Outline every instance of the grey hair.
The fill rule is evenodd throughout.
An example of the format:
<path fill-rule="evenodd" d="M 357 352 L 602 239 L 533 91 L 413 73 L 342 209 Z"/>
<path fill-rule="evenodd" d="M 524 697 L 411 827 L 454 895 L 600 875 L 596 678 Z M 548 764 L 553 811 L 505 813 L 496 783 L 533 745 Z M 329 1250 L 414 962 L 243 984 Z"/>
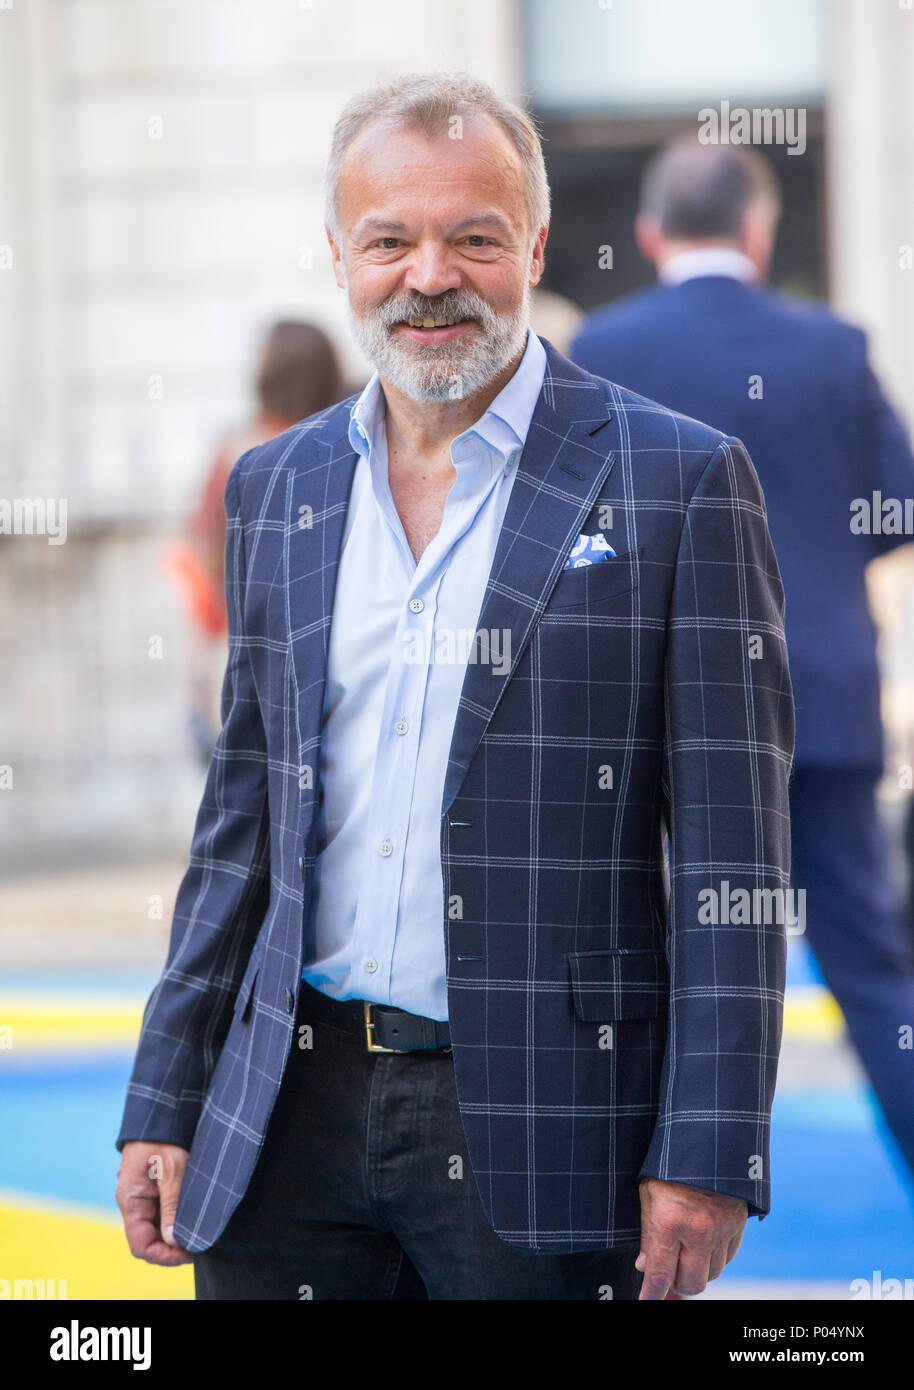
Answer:
<path fill-rule="evenodd" d="M 523 161 L 532 242 L 541 227 L 549 223 L 550 195 L 539 132 L 533 118 L 519 106 L 497 94 L 490 85 L 465 73 L 410 74 L 388 83 L 382 83 L 352 98 L 345 106 L 335 124 L 325 176 L 325 220 L 332 233 L 338 238 L 337 200 L 340 171 L 347 148 L 362 128 L 376 120 L 385 119 L 408 129 L 417 129 L 430 138 L 442 133 L 454 116 L 489 115 L 497 121 L 508 135 Z"/>
<path fill-rule="evenodd" d="M 738 232 L 742 215 L 750 206 L 762 206 L 775 222 L 780 214 L 781 204 L 777 176 L 769 162 L 756 151 L 738 146 L 702 145 L 692 133 L 675 139 L 655 154 L 646 167 L 641 186 L 640 210 L 655 217 L 664 235 L 678 238 L 723 236 L 734 237 Z"/>

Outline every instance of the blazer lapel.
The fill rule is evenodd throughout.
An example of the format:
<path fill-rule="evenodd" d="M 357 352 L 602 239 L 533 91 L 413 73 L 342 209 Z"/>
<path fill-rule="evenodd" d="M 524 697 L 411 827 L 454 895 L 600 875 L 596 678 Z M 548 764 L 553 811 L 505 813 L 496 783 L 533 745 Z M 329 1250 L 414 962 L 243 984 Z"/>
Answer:
<path fill-rule="evenodd" d="M 289 633 L 298 748 L 288 752 L 298 763 L 302 838 L 307 846 L 319 796 L 319 759 L 333 602 L 346 516 L 357 457 L 347 437 L 351 401 L 328 421 L 326 437 L 306 437 L 307 448 L 302 450 L 302 461 L 292 470 L 287 484 L 284 556 L 287 624 Z"/>
<path fill-rule="evenodd" d="M 614 465 L 619 437 L 608 401 L 609 390 L 562 356 L 544 339 L 547 356 L 546 375 L 515 477 L 476 627 L 478 633 L 487 634 L 491 650 L 506 659 L 497 665 L 486 657 L 485 639 L 475 647 L 476 661 L 467 666 L 453 733 L 441 810 L 444 816 L 456 796 L 472 758 L 562 570 L 568 554 Z"/>

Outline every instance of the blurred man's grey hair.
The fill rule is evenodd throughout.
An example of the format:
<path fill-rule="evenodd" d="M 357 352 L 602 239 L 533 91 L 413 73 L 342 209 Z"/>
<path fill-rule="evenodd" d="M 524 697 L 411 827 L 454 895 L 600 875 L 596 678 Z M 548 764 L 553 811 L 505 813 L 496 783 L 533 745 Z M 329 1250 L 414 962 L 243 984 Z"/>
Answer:
<path fill-rule="evenodd" d="M 549 224 L 550 196 L 539 133 L 531 116 L 515 103 L 498 95 L 487 83 L 463 73 L 410 74 L 390 83 L 383 83 L 350 99 L 335 124 L 325 179 L 325 220 L 336 240 L 340 237 L 337 210 L 340 170 L 346 150 L 361 129 L 376 120 L 387 120 L 395 127 L 419 131 L 431 139 L 453 128 L 453 117 L 490 116 L 500 124 L 518 152 L 524 166 L 530 227 L 529 238 L 531 246 L 542 226 Z"/>
<path fill-rule="evenodd" d="M 651 159 L 646 167 L 641 186 L 640 212 L 656 219 L 662 235 L 676 239 L 705 239 L 721 236 L 733 239 L 739 235 L 741 219 L 747 210 L 758 208 L 776 222 L 782 208 L 777 176 L 769 162 L 756 151 L 740 146 L 705 145 L 692 136 L 674 140 Z"/>

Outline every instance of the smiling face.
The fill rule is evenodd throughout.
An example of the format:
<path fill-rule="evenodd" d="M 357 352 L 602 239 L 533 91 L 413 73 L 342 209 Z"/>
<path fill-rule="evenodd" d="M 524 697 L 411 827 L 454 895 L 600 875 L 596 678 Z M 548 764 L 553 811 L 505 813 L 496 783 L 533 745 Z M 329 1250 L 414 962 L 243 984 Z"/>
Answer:
<path fill-rule="evenodd" d="M 447 130 L 434 137 L 380 119 L 363 128 L 348 147 L 341 167 L 337 193 L 337 234 L 329 233 L 337 282 L 348 289 L 350 322 L 360 348 L 382 376 L 413 399 L 425 401 L 461 400 L 482 389 L 522 353 L 528 322 L 530 289 L 541 277 L 546 227 L 531 231 L 523 163 L 506 132 L 489 116 L 464 118 L 460 139 L 451 139 Z"/>

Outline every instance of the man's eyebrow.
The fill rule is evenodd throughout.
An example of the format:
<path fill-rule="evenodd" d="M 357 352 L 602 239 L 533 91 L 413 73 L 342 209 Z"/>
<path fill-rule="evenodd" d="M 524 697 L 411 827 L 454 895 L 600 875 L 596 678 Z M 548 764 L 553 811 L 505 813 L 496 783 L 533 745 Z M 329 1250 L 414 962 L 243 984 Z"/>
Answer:
<path fill-rule="evenodd" d="M 404 232 L 408 230 L 406 224 L 395 220 L 374 216 L 367 216 L 358 222 L 353 230 L 353 236 L 358 236 L 370 232 Z"/>
<path fill-rule="evenodd" d="M 507 236 L 512 235 L 512 229 L 509 223 L 501 214 L 491 210 L 475 214 L 463 220 L 453 229 L 455 234 L 459 233 L 473 226 L 489 226 L 497 229 Z"/>

